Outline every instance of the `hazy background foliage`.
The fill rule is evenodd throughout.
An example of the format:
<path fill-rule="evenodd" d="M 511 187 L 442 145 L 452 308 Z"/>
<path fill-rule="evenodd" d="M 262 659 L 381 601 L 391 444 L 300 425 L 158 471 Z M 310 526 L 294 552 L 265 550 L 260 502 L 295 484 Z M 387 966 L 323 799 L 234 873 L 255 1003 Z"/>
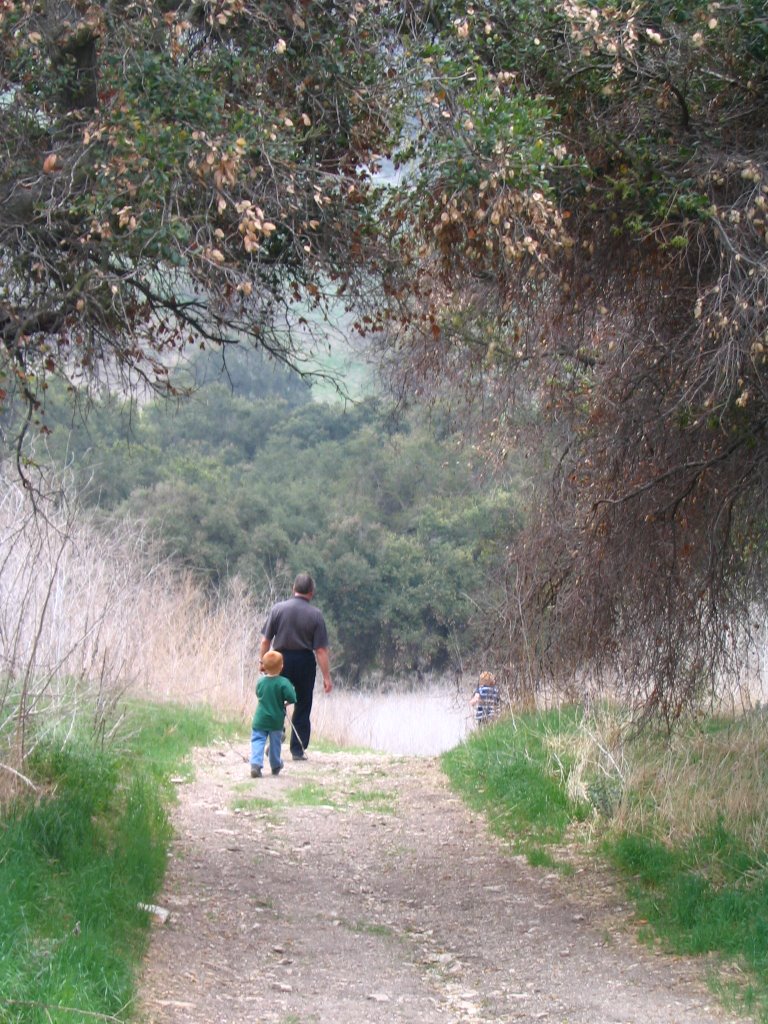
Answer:
<path fill-rule="evenodd" d="M 29 457 L 69 470 L 74 486 L 104 525 L 128 520 L 154 539 L 159 554 L 190 573 L 212 596 L 235 579 L 265 605 L 289 592 L 294 574 L 307 569 L 317 579 L 318 602 L 329 622 L 336 673 L 357 687 L 376 669 L 401 676 L 437 671 L 462 672 L 465 651 L 484 642 L 476 613 L 483 590 L 502 549 L 520 526 L 519 478 L 510 472 L 490 478 L 448 419 L 397 412 L 381 399 L 367 398 L 354 403 L 312 401 L 311 390 L 297 378 L 254 353 L 234 352 L 228 356 L 224 374 L 220 357 L 203 353 L 184 372 L 200 382 L 194 394 L 178 406 L 151 400 L 136 407 L 111 396 L 90 406 L 87 418 L 72 414 L 69 396 L 49 387 L 44 410 L 49 433 Z"/>

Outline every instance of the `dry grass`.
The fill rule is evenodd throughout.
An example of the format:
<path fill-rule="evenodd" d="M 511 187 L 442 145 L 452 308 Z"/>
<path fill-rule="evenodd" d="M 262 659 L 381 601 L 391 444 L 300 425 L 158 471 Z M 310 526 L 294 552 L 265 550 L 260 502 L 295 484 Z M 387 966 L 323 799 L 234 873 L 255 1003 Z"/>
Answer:
<path fill-rule="evenodd" d="M 752 850 L 762 850 L 768 822 L 768 806 L 765 795 L 766 765 L 768 761 L 768 732 L 765 714 L 760 709 L 720 718 L 704 718 L 682 724 L 670 734 L 650 727 L 638 732 L 629 714 L 614 705 L 603 705 L 588 718 L 577 734 L 557 739 L 576 762 L 569 778 L 570 796 L 591 801 L 598 810 L 611 816 L 611 825 L 621 830 L 655 834 L 680 846 L 719 820 L 746 841 Z"/>
<path fill-rule="evenodd" d="M 15 479 L 1 479 L 0 525 L 0 786 L 32 785 L 24 774 L 24 763 L 42 733 L 55 729 L 67 736 L 86 714 L 98 730 L 106 729 L 121 698 L 128 694 L 184 703 L 205 703 L 230 715 L 246 715 L 251 709 L 256 670 L 255 655 L 264 612 L 236 581 L 224 595 L 212 601 L 192 577 L 155 558 L 150 541 L 138 527 L 126 525 L 99 531 L 76 505 L 64 501 L 35 511 Z"/>
<path fill-rule="evenodd" d="M 135 694 L 156 700 L 207 704 L 221 714 L 245 718 L 252 711 L 255 683 L 258 676 L 258 649 L 261 627 L 266 616 L 239 581 L 234 581 L 224 594 L 214 599 L 208 598 L 191 577 L 162 571 L 145 584 L 138 598 L 135 616 L 144 625 L 142 643 L 137 651 L 133 669 Z"/>
<path fill-rule="evenodd" d="M 717 731 L 693 726 L 674 734 L 667 744 L 649 737 L 637 740 L 631 753 L 633 769 L 628 779 L 628 790 L 637 794 L 648 794 L 647 799 L 624 800 L 619 808 L 618 823 L 623 827 L 638 831 L 651 825 L 678 845 L 721 818 L 730 830 L 744 838 L 752 850 L 763 849 L 768 819 L 765 792 L 765 766 L 768 762 L 768 736 L 764 715 L 746 714 L 724 723 Z"/>

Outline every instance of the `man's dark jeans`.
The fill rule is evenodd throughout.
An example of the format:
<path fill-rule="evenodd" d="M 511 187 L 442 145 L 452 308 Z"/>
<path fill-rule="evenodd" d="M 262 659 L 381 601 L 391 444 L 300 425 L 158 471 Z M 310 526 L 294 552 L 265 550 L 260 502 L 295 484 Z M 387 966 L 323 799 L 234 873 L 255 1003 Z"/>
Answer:
<path fill-rule="evenodd" d="M 296 691 L 297 699 L 293 714 L 293 726 L 290 737 L 290 750 L 292 755 L 300 755 L 309 745 L 311 730 L 310 718 L 316 673 L 316 660 L 313 652 L 304 650 L 282 650 L 284 662 L 282 674 L 291 681 Z"/>

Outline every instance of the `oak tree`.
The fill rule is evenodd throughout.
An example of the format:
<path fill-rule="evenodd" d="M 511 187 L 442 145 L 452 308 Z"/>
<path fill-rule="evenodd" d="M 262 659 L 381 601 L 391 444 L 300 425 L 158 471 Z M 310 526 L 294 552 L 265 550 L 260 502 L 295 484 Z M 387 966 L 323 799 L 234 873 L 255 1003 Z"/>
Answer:
<path fill-rule="evenodd" d="M 390 294 L 400 318 L 390 376 L 402 394 L 460 394 L 466 424 L 476 424 L 473 440 L 497 463 L 521 443 L 539 457 L 541 474 L 526 529 L 499 572 L 506 599 L 489 611 L 488 632 L 506 650 L 510 679 L 528 691 L 548 679 L 607 678 L 670 718 L 747 667 L 765 594 L 768 390 L 765 371 L 768 354 L 768 19 L 763 5 L 752 0 L 586 4 L 578 0 L 537 3 L 480 0 L 472 5 L 432 3 L 428 15 L 441 34 L 432 49 L 429 114 L 412 137 L 410 192 L 392 198 L 392 212 L 402 225 L 397 241 L 416 288 L 405 277 L 391 280 Z"/>
<path fill-rule="evenodd" d="M 340 293 L 361 294 L 368 288 L 365 252 L 371 228 L 371 171 L 390 134 L 389 119 L 397 109 L 380 4 L 263 2 L 259 0 L 1 0 L 0 13 L 0 399 L 11 393 L 24 397 L 28 422 L 36 417 L 48 378 L 59 375 L 78 388 L 100 383 L 128 394 L 138 388 L 173 393 L 170 372 L 186 346 L 250 344 L 301 370 L 308 349 L 322 341 L 322 321 L 335 313 Z"/>

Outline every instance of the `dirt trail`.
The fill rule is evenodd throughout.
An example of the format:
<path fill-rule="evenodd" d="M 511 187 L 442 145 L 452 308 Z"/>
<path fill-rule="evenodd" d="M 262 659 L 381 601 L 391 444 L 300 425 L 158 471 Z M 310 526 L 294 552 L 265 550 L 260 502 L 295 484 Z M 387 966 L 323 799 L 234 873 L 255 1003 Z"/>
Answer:
<path fill-rule="evenodd" d="M 654 954 L 634 943 L 627 908 L 621 905 L 608 875 L 595 874 L 594 866 L 567 877 L 532 868 L 504 848 L 449 790 L 435 760 L 371 755 L 314 753 L 306 763 L 289 762 L 281 776 L 249 779 L 245 747 L 199 751 L 196 781 L 181 786 L 175 816 L 177 837 L 161 903 L 172 912 L 167 924 L 155 926 L 141 990 L 140 1020 L 155 1024 L 304 1024 L 332 1020 L 336 1024 L 472 1024 L 545 1021 L 554 1024 L 711 1024 L 728 1020 L 703 983 L 703 964 Z"/>

